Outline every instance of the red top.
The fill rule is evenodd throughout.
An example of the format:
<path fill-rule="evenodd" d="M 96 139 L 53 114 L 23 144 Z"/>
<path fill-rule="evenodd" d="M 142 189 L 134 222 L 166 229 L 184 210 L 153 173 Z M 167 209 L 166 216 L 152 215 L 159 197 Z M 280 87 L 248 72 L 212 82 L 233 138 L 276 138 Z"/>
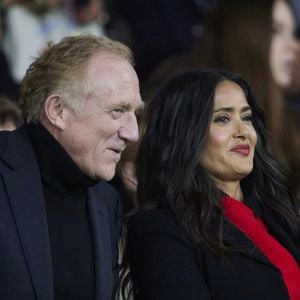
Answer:
<path fill-rule="evenodd" d="M 256 217 L 253 211 L 242 202 L 234 199 L 228 196 L 224 196 L 222 199 L 225 217 L 238 227 L 257 247 L 281 272 L 283 279 L 288 291 L 291 300 L 300 300 L 300 267 L 294 258 L 269 232 L 267 228 L 259 217 Z"/>

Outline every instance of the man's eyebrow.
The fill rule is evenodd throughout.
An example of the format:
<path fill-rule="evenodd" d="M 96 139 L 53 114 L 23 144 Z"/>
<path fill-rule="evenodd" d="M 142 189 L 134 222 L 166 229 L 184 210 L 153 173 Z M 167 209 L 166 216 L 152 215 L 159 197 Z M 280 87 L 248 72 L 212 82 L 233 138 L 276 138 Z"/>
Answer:
<path fill-rule="evenodd" d="M 116 103 L 111 105 L 111 108 L 118 107 L 123 108 L 123 109 L 128 111 L 133 109 L 134 107 L 134 105 L 132 103 L 128 102 L 119 102 L 121 103 Z M 145 105 L 143 102 L 137 106 L 136 109 L 134 109 L 135 112 L 140 113 L 144 110 Z"/>
<path fill-rule="evenodd" d="M 130 110 L 132 106 L 130 103 L 124 102 L 119 102 L 117 103 L 112 103 L 109 105 L 110 109 L 121 108 L 125 109 L 126 110 Z"/>
<path fill-rule="evenodd" d="M 224 107 L 217 109 L 212 112 L 215 113 L 222 111 L 225 112 L 231 112 L 235 110 L 233 107 Z M 242 107 L 240 111 L 242 112 L 251 111 L 251 110 L 250 106 L 244 106 L 246 107 Z"/>

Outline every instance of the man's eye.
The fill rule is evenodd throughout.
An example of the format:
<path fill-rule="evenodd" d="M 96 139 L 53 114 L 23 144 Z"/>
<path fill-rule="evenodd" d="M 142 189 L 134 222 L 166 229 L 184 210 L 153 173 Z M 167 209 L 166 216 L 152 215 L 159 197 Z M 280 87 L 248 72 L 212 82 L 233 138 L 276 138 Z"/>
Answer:
<path fill-rule="evenodd" d="M 124 109 L 114 109 L 112 112 L 112 114 L 114 118 L 118 118 L 122 116 L 121 115 L 124 113 Z"/>

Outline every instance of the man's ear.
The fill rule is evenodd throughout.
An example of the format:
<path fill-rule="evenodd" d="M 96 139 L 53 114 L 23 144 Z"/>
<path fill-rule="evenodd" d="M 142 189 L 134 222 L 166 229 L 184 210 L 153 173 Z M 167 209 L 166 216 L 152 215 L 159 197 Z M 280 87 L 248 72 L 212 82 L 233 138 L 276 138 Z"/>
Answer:
<path fill-rule="evenodd" d="M 46 100 L 44 106 L 44 111 L 49 123 L 50 123 L 54 126 L 60 128 L 58 129 L 64 130 L 65 128 L 65 110 L 66 108 L 60 96 L 56 95 L 50 95 Z"/>

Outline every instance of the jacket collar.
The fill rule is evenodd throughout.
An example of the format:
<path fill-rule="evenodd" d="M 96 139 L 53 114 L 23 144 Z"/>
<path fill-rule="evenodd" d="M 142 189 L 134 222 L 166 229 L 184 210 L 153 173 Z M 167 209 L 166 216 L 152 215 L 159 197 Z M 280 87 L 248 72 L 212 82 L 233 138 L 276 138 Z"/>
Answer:
<path fill-rule="evenodd" d="M 53 287 L 51 258 L 46 215 L 38 166 L 25 125 L 8 134 L 6 147 L 3 152 L 2 158 L 4 162 L 8 167 L 6 171 L 2 174 L 4 183 L 6 188 L 11 207 L 11 210 L 14 217 L 24 255 L 37 299 L 53 300 Z"/>
<path fill-rule="evenodd" d="M 244 194 L 247 195 L 244 202 L 249 208 L 253 210 L 256 215 L 261 218 L 267 227 L 270 232 L 279 242 L 283 246 L 291 253 L 300 265 L 300 251 L 295 242 L 291 238 L 288 233 L 280 223 L 266 211 L 262 205 L 252 191 L 248 190 L 244 190 Z M 224 233 L 223 237 L 225 242 L 232 246 L 237 248 L 246 255 L 251 257 L 254 259 L 270 266 L 273 266 L 269 261 L 263 254 L 248 237 L 229 221 L 223 218 L 224 226 Z"/>

